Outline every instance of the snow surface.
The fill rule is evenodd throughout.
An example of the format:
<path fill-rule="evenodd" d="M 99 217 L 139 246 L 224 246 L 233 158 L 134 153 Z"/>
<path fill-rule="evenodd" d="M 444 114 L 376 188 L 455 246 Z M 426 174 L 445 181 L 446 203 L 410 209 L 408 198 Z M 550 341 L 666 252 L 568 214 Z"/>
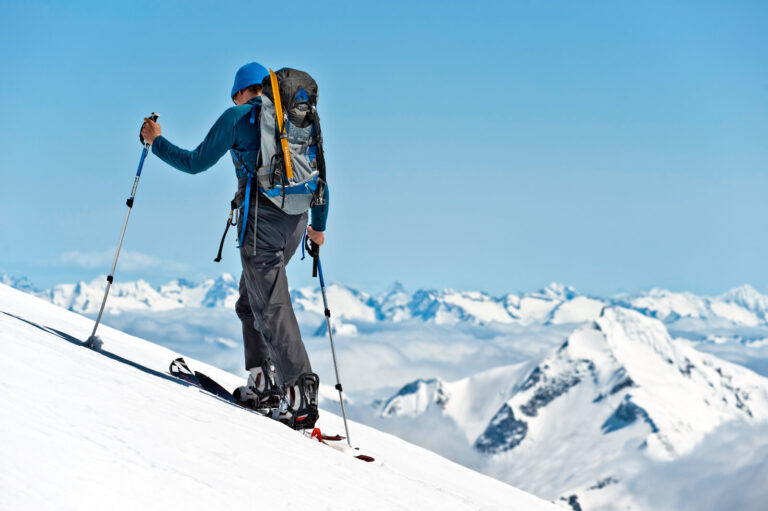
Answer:
<path fill-rule="evenodd" d="M 224 402 L 166 376 L 167 365 L 178 353 L 104 326 L 98 330 L 106 349 L 100 353 L 84 348 L 80 341 L 89 336 L 93 321 L 0 284 L 0 408 L 4 417 L 0 423 L 0 509 L 9 509 L 255 509 L 497 509 L 546 510 L 556 506 L 500 482 L 460 466 L 426 450 L 357 423 L 351 423 L 352 440 L 378 461 L 369 464 L 310 440 L 277 423 Z M 240 378 L 200 362 L 187 361 L 231 388 L 241 383 Z M 343 432 L 340 418 L 324 410 L 318 425 L 326 432 Z"/>

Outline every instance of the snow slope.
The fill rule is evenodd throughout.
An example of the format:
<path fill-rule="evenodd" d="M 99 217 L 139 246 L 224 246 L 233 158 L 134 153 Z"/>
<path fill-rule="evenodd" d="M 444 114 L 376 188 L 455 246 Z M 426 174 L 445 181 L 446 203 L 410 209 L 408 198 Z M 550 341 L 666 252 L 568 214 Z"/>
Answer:
<path fill-rule="evenodd" d="M 395 437 L 352 422 L 352 440 L 378 459 L 370 465 L 303 437 L 284 426 L 221 401 L 166 376 L 167 365 L 178 353 L 106 327 L 99 328 L 106 350 L 100 353 L 80 346 L 90 333 L 93 321 L 0 284 L 0 481 L 0 509 L 68 510 L 73 509 L 383 509 L 496 509 L 545 510 L 555 506 L 500 482 L 460 466 Z M 240 383 L 240 378 L 191 359 L 190 364 L 232 388 Z M 323 411 L 319 425 L 327 432 L 343 431 L 340 418 Z"/>

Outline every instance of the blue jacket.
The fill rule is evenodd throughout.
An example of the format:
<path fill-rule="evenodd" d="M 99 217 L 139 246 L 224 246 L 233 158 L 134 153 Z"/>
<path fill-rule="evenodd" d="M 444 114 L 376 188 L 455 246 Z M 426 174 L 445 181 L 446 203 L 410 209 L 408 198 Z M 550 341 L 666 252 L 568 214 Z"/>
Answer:
<path fill-rule="evenodd" d="M 192 174 L 203 172 L 212 166 L 231 149 L 244 152 L 255 151 L 259 149 L 260 143 L 260 136 L 259 131 L 252 122 L 253 101 L 243 105 L 230 107 L 221 115 L 211 128 L 203 141 L 192 151 L 182 149 L 172 143 L 162 136 L 156 138 L 152 145 L 152 152 L 162 160 L 177 169 Z M 311 209 L 311 224 L 313 229 L 317 231 L 325 231 L 328 209 L 329 193 L 327 184 L 325 190 L 325 205 L 315 206 Z"/>

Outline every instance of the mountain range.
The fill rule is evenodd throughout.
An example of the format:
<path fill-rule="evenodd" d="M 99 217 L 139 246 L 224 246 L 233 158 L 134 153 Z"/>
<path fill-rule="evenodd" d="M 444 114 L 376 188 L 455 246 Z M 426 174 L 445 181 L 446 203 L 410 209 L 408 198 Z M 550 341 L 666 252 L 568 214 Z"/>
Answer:
<path fill-rule="evenodd" d="M 471 324 L 477 325 L 504 324 L 567 324 L 591 321 L 598 317 L 605 306 L 618 305 L 661 320 L 668 325 L 691 320 L 707 321 L 714 324 L 748 327 L 768 325 L 768 297 L 746 284 L 715 297 L 704 297 L 689 293 L 654 289 L 642 293 L 600 297 L 583 295 L 571 287 L 554 283 L 534 293 L 512 293 L 501 296 L 492 296 L 481 291 L 431 290 L 420 289 L 410 294 L 400 283 L 395 283 L 387 291 L 374 295 L 338 283 L 328 286 L 328 296 L 339 328 L 349 323 L 348 331 L 354 331 L 358 324 L 380 322 L 401 322 L 413 319 L 440 325 Z M 182 308 L 232 308 L 238 296 L 238 282 L 231 274 L 224 274 L 217 278 L 195 283 L 181 278 L 156 288 L 142 280 L 114 283 L 105 311 L 115 314 L 128 311 L 164 311 Z M 45 290 L 36 289 L 26 278 L 13 278 L 4 274 L 0 279 L 2 283 L 35 295 L 74 312 L 89 314 L 98 313 L 106 281 L 101 277 L 87 283 L 61 284 Z M 292 290 L 292 299 L 297 313 L 315 313 L 322 316 L 323 307 L 319 289 L 301 288 Z"/>

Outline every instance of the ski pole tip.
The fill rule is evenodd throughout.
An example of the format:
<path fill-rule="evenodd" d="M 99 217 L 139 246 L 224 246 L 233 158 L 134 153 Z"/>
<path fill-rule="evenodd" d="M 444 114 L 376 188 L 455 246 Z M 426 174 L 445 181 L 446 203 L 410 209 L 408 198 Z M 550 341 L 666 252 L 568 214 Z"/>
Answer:
<path fill-rule="evenodd" d="M 85 341 L 85 346 L 92 349 L 97 351 L 101 349 L 103 345 L 103 343 L 99 337 L 94 335 L 92 335 Z"/>

